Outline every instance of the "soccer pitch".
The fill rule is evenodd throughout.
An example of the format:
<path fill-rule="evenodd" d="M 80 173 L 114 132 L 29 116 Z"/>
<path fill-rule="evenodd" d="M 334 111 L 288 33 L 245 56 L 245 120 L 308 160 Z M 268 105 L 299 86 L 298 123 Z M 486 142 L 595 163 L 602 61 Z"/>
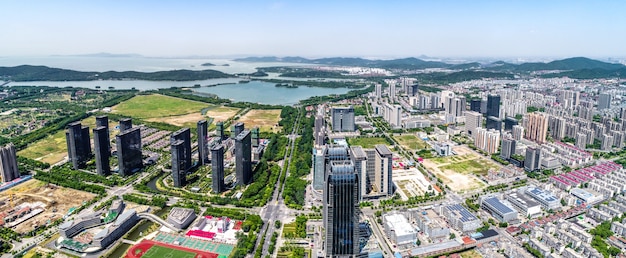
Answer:
<path fill-rule="evenodd" d="M 144 253 L 141 257 L 144 258 L 194 258 L 196 257 L 196 253 L 189 252 L 160 246 L 156 245 L 154 245 Z"/>

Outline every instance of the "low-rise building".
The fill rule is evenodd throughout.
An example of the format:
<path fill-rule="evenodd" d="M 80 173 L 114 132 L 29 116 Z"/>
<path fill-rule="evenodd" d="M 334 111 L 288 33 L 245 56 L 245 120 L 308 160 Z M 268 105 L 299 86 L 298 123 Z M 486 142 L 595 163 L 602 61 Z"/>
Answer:
<path fill-rule="evenodd" d="M 529 198 L 527 195 L 522 192 L 513 192 L 506 195 L 506 200 L 521 214 L 526 217 L 535 218 L 541 215 L 541 206 L 538 202 L 533 199 Z"/>
<path fill-rule="evenodd" d="M 440 214 L 448 219 L 448 222 L 455 228 L 460 231 L 465 232 L 469 232 L 474 231 L 482 226 L 481 221 L 473 214 L 460 204 L 452 204 L 454 205 L 441 206 Z"/>
<path fill-rule="evenodd" d="M 139 219 L 137 215 L 135 210 L 128 210 L 118 216 L 116 220 L 113 224 L 106 227 L 95 235 L 93 238 L 93 245 L 97 247 L 104 248 L 108 246 L 119 238 L 134 226 Z"/>
<path fill-rule="evenodd" d="M 175 227 L 179 229 L 183 229 L 185 228 L 196 219 L 196 215 L 194 209 L 175 207 L 173 208 L 172 208 L 168 216 L 167 221 Z"/>
<path fill-rule="evenodd" d="M 512 208 L 502 202 L 501 200 L 494 196 L 488 196 L 481 199 L 480 204 L 482 208 L 489 212 L 492 216 L 501 222 L 507 222 L 512 221 L 517 219 L 518 212 Z"/>
<path fill-rule="evenodd" d="M 383 216 L 383 221 L 385 232 L 396 245 L 406 245 L 415 243 L 417 238 L 417 231 L 413 227 L 408 221 L 405 216 L 399 213 L 391 213 Z"/>
<path fill-rule="evenodd" d="M 96 212 L 92 213 L 86 215 L 80 216 L 73 220 L 67 221 L 59 225 L 59 231 L 60 235 L 66 238 L 70 238 L 86 229 L 97 225 L 101 223 L 101 218 L 102 212 Z"/>
<path fill-rule="evenodd" d="M 430 238 L 433 239 L 447 238 L 450 234 L 450 230 L 439 218 L 432 209 L 427 209 L 429 210 L 414 211 L 414 216 L 418 226 L 420 230 Z"/>
<path fill-rule="evenodd" d="M 530 186 L 532 187 L 527 187 L 525 193 L 532 198 L 539 202 L 544 209 L 549 210 L 551 209 L 554 210 L 561 208 L 560 200 L 552 193 L 549 191 L 540 188 L 534 187 Z"/>

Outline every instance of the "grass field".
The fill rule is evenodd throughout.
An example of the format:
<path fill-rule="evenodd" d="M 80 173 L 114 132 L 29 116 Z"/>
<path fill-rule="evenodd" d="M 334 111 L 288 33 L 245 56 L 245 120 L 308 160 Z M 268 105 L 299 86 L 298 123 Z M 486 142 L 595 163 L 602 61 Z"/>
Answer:
<path fill-rule="evenodd" d="M 360 146 L 363 148 L 374 148 L 375 145 L 380 144 L 389 145 L 389 144 L 385 138 L 381 137 L 364 137 L 360 138 L 348 138 L 347 140 L 349 145 L 352 146 Z"/>
<path fill-rule="evenodd" d="M 113 107 L 111 112 L 137 118 L 157 118 L 183 115 L 193 113 L 198 113 L 203 109 L 214 105 L 190 100 L 155 94 L 151 95 L 138 95 Z"/>
<path fill-rule="evenodd" d="M 162 247 L 157 245 L 154 245 L 144 253 L 141 257 L 144 258 L 159 258 L 163 257 L 165 258 L 170 257 L 175 258 L 173 257 L 179 258 L 177 257 L 184 258 L 195 258 L 196 254 L 194 253 L 180 250 L 172 249 L 166 247 Z"/>
<path fill-rule="evenodd" d="M 460 155 L 444 157 L 440 157 L 424 160 L 423 164 L 427 169 L 431 171 L 447 185 L 456 192 L 463 192 L 467 190 L 472 190 L 479 189 L 487 185 L 479 179 L 476 175 L 486 175 L 490 168 L 499 169 L 500 166 L 491 161 L 481 157 L 479 155 L 466 150 L 457 148 L 453 150 Z"/>
<path fill-rule="evenodd" d="M 428 144 L 416 136 L 412 134 L 407 134 L 409 135 L 396 135 L 392 137 L 401 145 L 405 148 L 411 150 L 417 150 L 426 149 L 428 146 Z"/>
<path fill-rule="evenodd" d="M 283 227 L 283 236 L 295 235 L 296 231 L 296 222 L 294 221 L 295 222 L 284 224 Z"/>
<path fill-rule="evenodd" d="M 267 110 L 252 109 L 238 119 L 239 122 L 243 122 L 246 128 L 251 128 L 259 126 L 261 132 L 270 132 L 268 131 L 276 132 L 280 131 L 280 127 L 277 125 L 280 119 L 281 110 L 277 109 Z"/>

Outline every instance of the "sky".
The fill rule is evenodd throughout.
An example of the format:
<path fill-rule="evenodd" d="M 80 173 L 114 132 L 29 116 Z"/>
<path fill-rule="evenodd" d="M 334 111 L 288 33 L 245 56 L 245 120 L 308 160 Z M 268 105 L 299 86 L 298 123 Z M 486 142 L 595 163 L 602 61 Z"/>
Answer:
<path fill-rule="evenodd" d="M 498 1 L 453 1 L 449 0 L 429 1 L 160 1 L 120 1 L 6 0 L 0 2 L 0 56 L 28 56 L 88 54 L 105 52 L 118 54 L 127 53 L 161 57 L 190 56 L 293 56 L 316 57 L 347 56 L 386 58 L 429 56 L 436 57 L 626 57 L 626 1 Z"/>

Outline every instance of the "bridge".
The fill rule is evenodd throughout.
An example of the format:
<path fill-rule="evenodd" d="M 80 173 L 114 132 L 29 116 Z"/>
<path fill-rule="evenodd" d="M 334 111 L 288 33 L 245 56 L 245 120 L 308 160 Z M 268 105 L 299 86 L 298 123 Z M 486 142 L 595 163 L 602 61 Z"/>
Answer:
<path fill-rule="evenodd" d="M 174 226 L 168 222 L 153 214 L 149 213 L 139 213 L 136 215 L 140 218 L 147 219 L 166 227 L 176 232 L 180 232 L 182 230 Z"/>

